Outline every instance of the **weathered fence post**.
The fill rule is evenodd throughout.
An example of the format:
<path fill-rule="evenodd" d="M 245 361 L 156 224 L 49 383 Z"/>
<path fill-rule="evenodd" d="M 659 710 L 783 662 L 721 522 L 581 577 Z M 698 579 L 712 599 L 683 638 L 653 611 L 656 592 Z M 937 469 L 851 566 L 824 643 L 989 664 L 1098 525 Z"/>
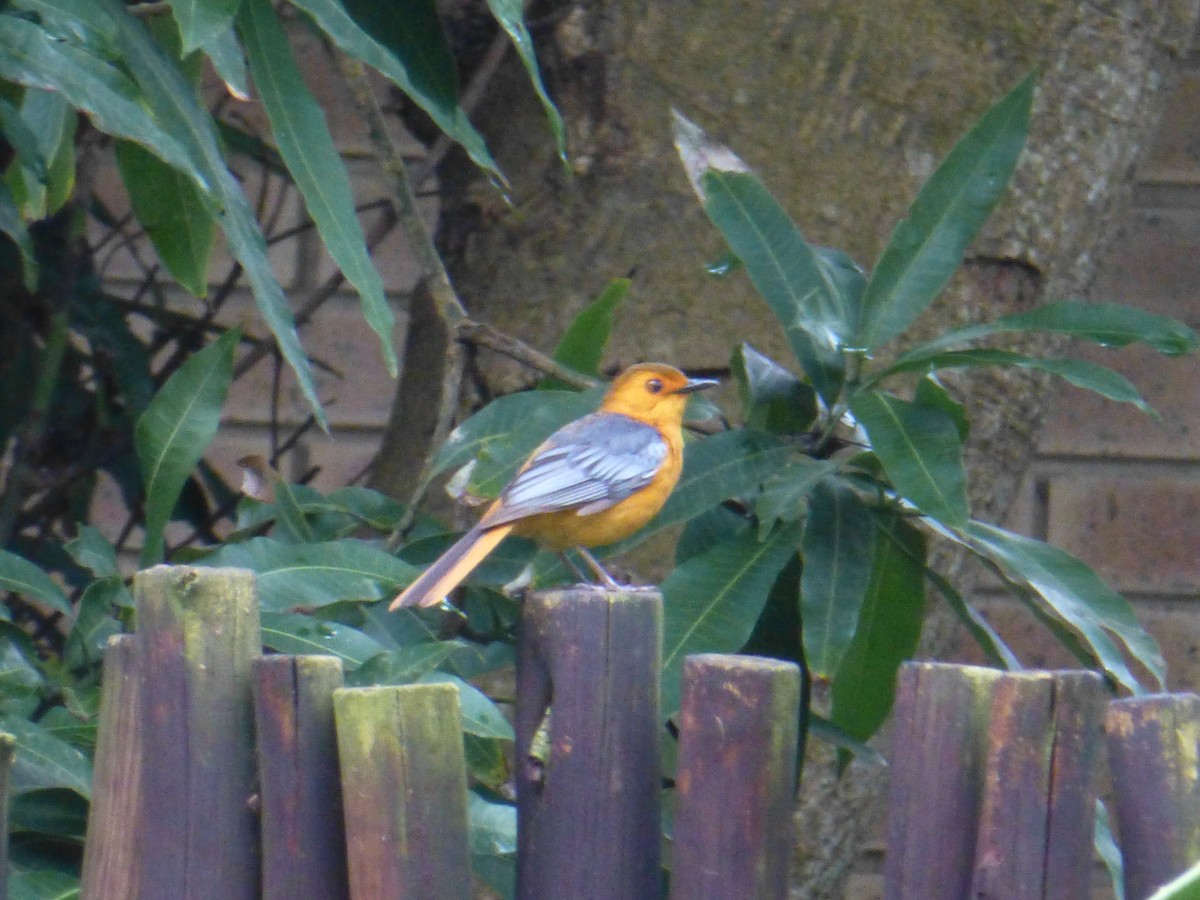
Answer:
<path fill-rule="evenodd" d="M 142 683 L 134 635 L 117 635 L 109 639 L 104 655 L 101 702 L 94 767 L 93 787 L 82 866 L 81 900 L 105 900 L 117 897 L 138 897 L 139 866 L 136 851 L 139 844 L 141 800 L 142 731 L 140 690 Z"/>
<path fill-rule="evenodd" d="M 330 656 L 278 656 L 257 658 L 252 663 L 261 804 L 262 900 L 295 900 L 306 897 L 339 900 L 349 895 L 333 701 L 333 691 L 343 686 L 341 659 Z"/>
<path fill-rule="evenodd" d="M 8 813 L 10 776 L 15 757 L 16 739 L 12 734 L 0 732 L 0 835 L 8 835 L 9 817 Z M 7 900 L 8 894 L 7 887 L 9 871 L 7 839 L 0 843 L 0 900 Z"/>
<path fill-rule="evenodd" d="M 756 657 L 707 654 L 688 657 L 684 662 L 670 895 L 673 900 L 781 900 L 787 896 L 792 844 L 801 672 L 795 664 Z"/>
<path fill-rule="evenodd" d="M 1200 696 L 1193 694 L 1164 694 L 1111 701 L 1105 723 L 1110 766 L 1115 794 L 1115 813 L 1124 859 L 1125 893 L 1127 900 L 1141 900 L 1200 859 L 1200 775 L 1196 766 L 1200 753 Z"/>
<path fill-rule="evenodd" d="M 1100 748 L 1105 692 L 1100 674 L 1086 671 L 1051 671 L 1006 674 L 996 682 L 991 714 L 986 783 L 980 817 L 972 892 L 973 897 L 1038 898 L 1045 900 L 1076 900 L 1090 895 L 1098 752 Z"/>
<path fill-rule="evenodd" d="M 258 823 L 252 805 L 255 777 L 250 662 L 262 652 L 254 574 L 246 570 L 160 566 L 139 573 L 133 582 L 138 620 L 136 644 L 145 679 L 140 692 L 143 741 L 139 900 L 256 900 L 259 889 Z"/>
<path fill-rule="evenodd" d="M 585 897 L 595 900 L 648 900 L 661 895 L 660 830 L 659 679 L 662 621 L 661 595 L 651 591 L 610 592 L 583 587 L 532 593 L 525 603 L 518 646 L 516 732 L 518 819 L 518 898 L 531 899 Z"/>
<path fill-rule="evenodd" d="M 467 787 L 458 690 L 450 683 L 340 689 L 333 693 L 346 823 L 350 896 L 356 900 L 378 900 L 382 898 L 421 898 L 425 900 L 466 900 L 470 896 L 471 876 L 468 838 Z"/>
<path fill-rule="evenodd" d="M 1102 711 L 1103 684 L 1098 674 L 1079 672 L 1002 673 L 991 669 L 930 663 L 907 663 L 900 671 L 891 748 L 891 784 L 885 895 L 896 900 L 956 900 L 969 896 L 1080 898 L 1088 895 L 1094 790 L 1094 768 Z"/>

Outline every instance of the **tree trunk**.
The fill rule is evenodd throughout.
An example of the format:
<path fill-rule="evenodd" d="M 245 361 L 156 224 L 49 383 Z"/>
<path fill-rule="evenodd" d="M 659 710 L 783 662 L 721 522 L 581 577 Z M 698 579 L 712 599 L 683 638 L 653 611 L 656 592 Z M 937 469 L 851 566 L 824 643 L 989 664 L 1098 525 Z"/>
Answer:
<path fill-rule="evenodd" d="M 548 352 L 574 314 L 612 278 L 633 272 L 634 287 L 619 320 L 607 361 L 622 365 L 646 358 L 705 368 L 724 366 L 735 344 L 744 340 L 783 361 L 788 357 L 779 329 L 742 275 L 714 279 L 703 266 L 722 255 L 721 243 L 692 194 L 672 148 L 669 109 L 676 107 L 753 166 L 813 243 L 838 247 L 869 267 L 925 177 L 978 115 L 1034 67 L 1042 72 L 1030 142 L 1009 195 L 970 254 L 967 266 L 912 336 L 1084 293 L 1127 194 L 1130 172 L 1159 115 L 1179 57 L 1194 28 L 1198 0 L 989 4 L 900 0 L 705 2 L 563 3 L 530 10 L 550 87 L 568 123 L 574 175 L 565 175 L 523 71 L 513 58 L 498 70 L 476 118 L 513 186 L 513 205 L 507 209 L 484 187 L 479 172 L 453 161 L 443 168 L 443 219 L 439 239 L 468 312 Z M 1031 453 L 1046 401 L 1043 381 L 1021 370 L 1003 370 L 955 382 L 974 419 L 970 455 L 975 513 L 990 520 L 1003 516 Z M 809 764 L 802 793 L 797 897 L 838 896 L 883 781 L 878 773 L 853 774 L 835 782 L 828 766 Z M 478 361 L 502 388 L 530 380 L 511 364 L 489 357 Z M 935 655 L 946 629 L 933 627 L 926 648 Z"/>

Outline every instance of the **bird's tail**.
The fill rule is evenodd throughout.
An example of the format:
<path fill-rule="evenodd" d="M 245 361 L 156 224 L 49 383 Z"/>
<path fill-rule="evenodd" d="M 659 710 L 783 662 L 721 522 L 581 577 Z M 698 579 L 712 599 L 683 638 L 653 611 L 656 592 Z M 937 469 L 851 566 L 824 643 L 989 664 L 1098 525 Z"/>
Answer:
<path fill-rule="evenodd" d="M 473 570 L 513 530 L 514 524 L 508 524 L 487 528 L 477 525 L 468 531 L 433 563 L 390 604 L 389 611 L 394 611 L 399 608 L 418 605 L 424 607 L 436 605 Z"/>

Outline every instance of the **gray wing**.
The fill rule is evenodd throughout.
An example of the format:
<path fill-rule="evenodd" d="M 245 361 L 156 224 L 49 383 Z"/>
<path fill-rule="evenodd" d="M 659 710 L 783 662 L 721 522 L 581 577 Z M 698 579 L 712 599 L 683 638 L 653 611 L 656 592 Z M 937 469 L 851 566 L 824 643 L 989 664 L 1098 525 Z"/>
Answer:
<path fill-rule="evenodd" d="M 610 413 L 598 413 L 587 416 L 562 428 L 550 437 L 523 470 L 519 472 L 501 494 L 501 501 L 492 515 L 485 517 L 489 526 L 502 524 L 534 514 L 577 508 L 590 513 L 606 509 L 649 484 L 667 456 L 668 448 L 665 441 L 653 427 L 623 415 Z"/>

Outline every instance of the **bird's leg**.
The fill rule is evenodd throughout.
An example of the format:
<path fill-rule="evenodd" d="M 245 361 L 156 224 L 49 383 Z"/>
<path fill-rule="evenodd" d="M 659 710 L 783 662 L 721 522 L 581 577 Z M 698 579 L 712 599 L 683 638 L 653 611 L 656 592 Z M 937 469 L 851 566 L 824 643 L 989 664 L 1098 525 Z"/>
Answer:
<path fill-rule="evenodd" d="M 616 582 L 595 557 L 583 547 L 577 547 L 576 549 L 605 586 L 611 590 L 622 590 L 623 586 Z"/>

